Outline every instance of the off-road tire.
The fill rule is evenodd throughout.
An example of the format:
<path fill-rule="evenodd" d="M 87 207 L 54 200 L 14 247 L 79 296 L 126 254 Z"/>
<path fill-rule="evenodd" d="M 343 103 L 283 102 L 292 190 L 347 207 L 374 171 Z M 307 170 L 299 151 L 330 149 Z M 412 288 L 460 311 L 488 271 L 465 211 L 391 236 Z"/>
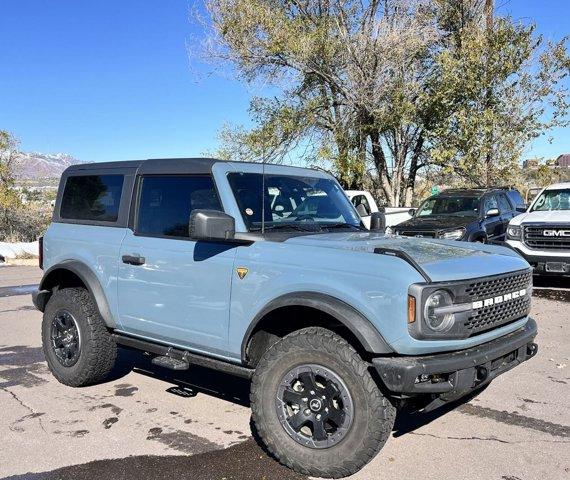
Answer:
<path fill-rule="evenodd" d="M 368 366 L 350 344 L 332 331 L 318 327 L 310 327 L 295 332 L 283 338 L 267 350 L 260 360 L 252 380 L 251 395 L 252 420 L 258 437 L 267 449 L 278 461 L 301 474 L 319 477 L 339 478 L 354 474 L 369 462 L 384 445 L 391 433 L 395 421 L 396 409 L 383 394 L 368 370 Z M 335 373 L 344 383 L 352 398 L 354 406 L 353 420 L 348 432 L 339 443 L 327 448 L 317 449 L 303 446 L 291 437 L 280 422 L 275 403 L 279 383 L 288 371 L 302 364 L 315 364 L 324 366 Z"/>
<path fill-rule="evenodd" d="M 80 387 L 99 383 L 106 378 L 114 366 L 117 353 L 117 346 L 105 324 L 91 296 L 87 290 L 82 288 L 67 288 L 57 291 L 52 295 L 47 305 L 43 316 L 42 329 L 42 339 L 43 349 L 50 371 L 59 382 L 67 386 Z M 81 346 L 78 360 L 74 365 L 67 367 L 63 365 L 58 361 L 51 342 L 51 325 L 54 317 L 60 310 L 66 310 L 73 316 L 77 324 L 81 340 Z"/>

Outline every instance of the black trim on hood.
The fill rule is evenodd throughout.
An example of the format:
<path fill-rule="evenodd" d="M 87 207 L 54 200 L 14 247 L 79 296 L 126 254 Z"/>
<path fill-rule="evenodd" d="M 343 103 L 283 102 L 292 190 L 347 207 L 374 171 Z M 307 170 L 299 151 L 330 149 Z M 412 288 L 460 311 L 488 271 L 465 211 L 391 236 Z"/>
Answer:
<path fill-rule="evenodd" d="M 374 248 L 374 254 L 381 254 L 393 256 L 397 257 L 405 261 L 409 264 L 419 273 L 420 273 L 426 282 L 431 283 L 432 280 L 427 273 L 409 254 L 405 252 L 400 250 L 381 247 Z"/>

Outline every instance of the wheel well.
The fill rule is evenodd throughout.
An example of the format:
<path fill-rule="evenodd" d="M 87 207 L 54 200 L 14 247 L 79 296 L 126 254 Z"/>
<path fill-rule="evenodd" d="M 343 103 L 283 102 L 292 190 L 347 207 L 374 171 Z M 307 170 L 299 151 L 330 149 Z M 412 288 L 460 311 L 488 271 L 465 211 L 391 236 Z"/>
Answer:
<path fill-rule="evenodd" d="M 77 274 L 65 268 L 61 268 L 50 272 L 47 277 L 43 280 L 41 288 L 44 290 L 49 290 L 78 287 L 87 288 L 86 284 L 83 281 Z"/>
<path fill-rule="evenodd" d="M 255 367 L 262 356 L 269 347 L 285 336 L 293 332 L 304 328 L 316 326 L 326 328 L 338 334 L 351 344 L 365 360 L 370 355 L 350 329 L 337 319 L 331 315 L 316 308 L 305 306 L 290 305 L 274 309 L 261 318 L 248 338 L 245 350 L 246 363 L 251 367 Z"/>
<path fill-rule="evenodd" d="M 477 232 L 472 236 L 471 240 L 472 242 L 476 242 L 480 240 L 485 240 L 486 238 L 486 233 L 484 232 Z"/>

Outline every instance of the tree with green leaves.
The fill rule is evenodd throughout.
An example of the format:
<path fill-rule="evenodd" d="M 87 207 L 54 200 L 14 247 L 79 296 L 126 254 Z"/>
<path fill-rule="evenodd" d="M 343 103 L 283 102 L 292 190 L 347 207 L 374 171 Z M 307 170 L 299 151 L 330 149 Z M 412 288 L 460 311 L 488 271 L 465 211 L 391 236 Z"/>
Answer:
<path fill-rule="evenodd" d="M 13 188 L 15 179 L 14 174 L 15 163 L 18 150 L 18 144 L 15 138 L 7 131 L 0 130 L 0 209 L 4 210 L 18 205 L 19 199 Z"/>
<path fill-rule="evenodd" d="M 469 183 L 484 184 L 503 180 L 527 143 L 553 126 L 564 124 L 567 107 L 564 83 L 569 68 L 565 42 L 550 46 L 534 35 L 534 27 L 517 24 L 508 18 L 489 18 L 490 0 L 206 0 L 212 29 L 207 44 L 209 57 L 234 64 L 239 77 L 248 82 L 264 82 L 278 93 L 272 97 L 255 98 L 251 103 L 252 129 L 229 127 L 221 131 L 221 155 L 244 160 L 279 161 L 290 154 L 310 164 L 326 162 L 346 188 L 358 187 L 366 175 L 392 206 L 411 205 L 418 176 L 426 167 L 443 169 Z"/>
<path fill-rule="evenodd" d="M 466 185 L 491 186 L 515 181 L 521 157 L 529 142 L 555 127 L 568 125 L 568 100 L 567 81 L 570 64 L 566 48 L 566 39 L 554 44 L 550 43 L 543 46 L 543 39 L 534 35 L 535 25 L 515 24 L 510 18 L 496 18 L 489 20 L 487 11 L 484 18 L 469 21 L 457 28 L 457 36 L 435 58 L 433 82 L 427 91 L 442 114 L 428 134 L 431 162 L 442 167 L 444 172 L 454 176 Z M 492 2 L 486 0 L 486 8 Z"/>
<path fill-rule="evenodd" d="M 13 135 L 6 131 L 0 129 L 0 241 L 35 241 L 45 230 L 49 223 L 51 215 L 51 208 L 46 208 L 39 202 L 32 201 L 25 205 L 22 202 L 20 194 L 15 188 L 15 184 L 19 146 L 18 142 Z"/>

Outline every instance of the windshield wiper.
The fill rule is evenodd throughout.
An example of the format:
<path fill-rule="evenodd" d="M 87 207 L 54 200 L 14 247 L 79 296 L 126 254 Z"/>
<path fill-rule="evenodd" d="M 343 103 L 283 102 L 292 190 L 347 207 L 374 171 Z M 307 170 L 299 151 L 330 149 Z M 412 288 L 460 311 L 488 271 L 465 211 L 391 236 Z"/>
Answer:
<path fill-rule="evenodd" d="M 264 227 L 265 231 L 272 230 L 279 230 L 290 229 L 298 231 L 309 232 L 314 232 L 322 230 L 320 225 L 316 224 L 310 224 L 311 226 L 310 228 L 306 228 L 306 226 L 300 224 L 292 223 L 278 223 L 280 224 L 266 225 Z M 253 231 L 261 231 L 261 227 L 255 227 L 250 230 Z"/>
<path fill-rule="evenodd" d="M 364 227 L 351 224 L 347 223 L 332 223 L 330 224 L 322 224 L 320 225 L 323 229 L 327 229 L 348 228 L 353 228 L 359 230 L 366 230 L 366 228 Z"/>

